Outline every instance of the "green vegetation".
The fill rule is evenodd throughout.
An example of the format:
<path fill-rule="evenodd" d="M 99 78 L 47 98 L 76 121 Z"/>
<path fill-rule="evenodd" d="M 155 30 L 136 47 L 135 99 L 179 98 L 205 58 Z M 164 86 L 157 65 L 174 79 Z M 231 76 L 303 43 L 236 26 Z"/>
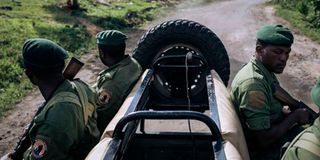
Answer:
<path fill-rule="evenodd" d="M 39 37 L 50 39 L 58 43 L 76 57 L 81 55 L 87 53 L 95 47 L 94 35 L 88 27 L 79 22 L 79 18 L 93 24 L 105 29 L 126 29 L 141 25 L 147 20 L 151 20 L 157 9 L 164 4 L 173 3 L 167 0 L 163 1 L 159 0 L 152 1 L 138 0 L 116 0 L 112 1 L 108 0 L 106 5 L 97 4 L 95 0 L 84 0 L 79 1 L 81 7 L 77 10 L 71 10 L 67 7 L 66 0 L 47 0 L 43 1 L 27 0 L 21 0 L 17 1 L 9 0 L 1 0 L 0 7 L 0 116 L 3 111 L 8 109 L 15 103 L 21 100 L 33 87 L 23 73 L 21 55 L 21 49 L 24 41 L 29 38 Z"/>
<path fill-rule="evenodd" d="M 288 21 L 295 27 L 297 28 L 309 37 L 318 42 L 320 42 L 320 0 L 289 0 L 291 1 L 285 0 L 273 0 L 272 2 L 277 5 L 276 6 L 276 14 L 281 17 L 282 17 Z"/>

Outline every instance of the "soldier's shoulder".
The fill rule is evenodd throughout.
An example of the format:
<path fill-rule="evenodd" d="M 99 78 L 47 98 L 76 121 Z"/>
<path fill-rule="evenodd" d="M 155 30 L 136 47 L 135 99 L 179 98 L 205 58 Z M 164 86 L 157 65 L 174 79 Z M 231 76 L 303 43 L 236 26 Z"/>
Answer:
<path fill-rule="evenodd" d="M 244 87 L 248 87 L 252 86 L 261 85 L 263 82 L 263 77 L 262 75 L 251 72 L 246 73 L 248 74 L 244 73 L 238 73 L 234 79 L 232 83 L 232 87 L 240 87 L 240 86 Z"/>
<path fill-rule="evenodd" d="M 263 76 L 259 71 L 254 65 L 251 64 L 253 63 L 248 63 L 239 70 L 234 79 L 234 81 L 243 82 L 241 81 L 246 81 L 248 79 L 263 79 Z"/>
<path fill-rule="evenodd" d="M 77 117 L 81 117 L 82 115 L 82 108 L 78 106 L 80 105 L 72 102 L 67 102 L 60 102 L 52 105 L 50 109 L 44 114 L 46 114 L 45 119 L 48 123 L 52 122 L 55 123 L 55 127 L 57 122 L 67 123 L 70 119 L 73 119 Z"/>

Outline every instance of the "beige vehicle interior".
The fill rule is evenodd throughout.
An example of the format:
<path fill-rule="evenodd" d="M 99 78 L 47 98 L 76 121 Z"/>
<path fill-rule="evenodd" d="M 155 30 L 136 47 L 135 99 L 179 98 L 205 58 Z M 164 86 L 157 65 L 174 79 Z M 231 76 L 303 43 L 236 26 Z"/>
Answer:
<path fill-rule="evenodd" d="M 213 32 L 197 22 L 186 20 L 171 20 L 160 24 L 149 30 L 140 40 L 133 56 L 141 64 L 145 71 L 133 88 L 116 115 L 106 128 L 99 143 L 91 150 L 86 159 L 91 160 L 125 160 L 129 159 L 158 160 L 163 159 L 182 160 L 201 160 L 206 159 L 225 160 L 249 160 L 247 148 L 241 125 L 230 99 L 230 94 L 226 87 L 229 77 L 229 60 L 223 45 Z"/>
<path fill-rule="evenodd" d="M 219 115 L 224 115 L 219 117 L 220 119 L 221 132 L 224 142 L 224 147 L 226 159 L 239 160 L 249 160 L 249 155 L 247 149 L 246 143 L 242 129 L 239 120 L 235 111 L 232 103 L 230 100 L 230 96 L 229 92 L 220 79 L 217 73 L 212 69 L 211 73 L 214 84 L 215 91 L 217 104 Z M 116 125 L 120 119 L 124 117 L 128 110 L 129 106 L 133 99 L 136 92 L 141 84 L 143 79 L 148 71 L 146 70 L 134 87 L 124 102 L 122 106 L 116 115 L 107 127 L 101 137 L 100 141 L 89 154 L 86 159 L 91 160 L 100 160 L 104 159 L 106 153 L 112 139 L 112 135 Z"/>

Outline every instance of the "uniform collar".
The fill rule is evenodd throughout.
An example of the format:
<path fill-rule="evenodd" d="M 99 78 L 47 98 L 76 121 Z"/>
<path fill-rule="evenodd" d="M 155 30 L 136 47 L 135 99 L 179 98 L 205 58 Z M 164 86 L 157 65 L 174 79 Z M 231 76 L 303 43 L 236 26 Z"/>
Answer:
<path fill-rule="evenodd" d="M 120 66 L 124 66 L 130 63 L 131 59 L 131 57 L 127 55 L 126 56 L 123 60 L 122 60 L 116 64 L 112 66 L 111 66 L 108 68 L 104 70 L 99 73 L 99 76 L 106 74 L 105 73 L 110 71 L 114 69 L 119 67 Z"/>
<path fill-rule="evenodd" d="M 274 82 L 279 83 L 274 73 L 270 72 L 261 62 L 257 60 L 255 56 L 253 56 L 250 61 L 261 71 L 264 77 L 268 82 L 272 83 Z"/>
<path fill-rule="evenodd" d="M 67 79 L 63 80 L 57 87 L 56 90 L 55 90 L 50 98 L 51 99 L 53 95 L 55 95 L 60 92 L 64 91 L 68 88 L 71 88 L 72 86 L 71 82 L 68 80 Z"/>

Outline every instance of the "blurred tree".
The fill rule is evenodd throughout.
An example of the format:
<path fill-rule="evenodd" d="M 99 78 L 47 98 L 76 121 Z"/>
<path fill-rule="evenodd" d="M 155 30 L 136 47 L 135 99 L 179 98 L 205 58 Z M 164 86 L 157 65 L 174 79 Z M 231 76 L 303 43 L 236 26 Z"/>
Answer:
<path fill-rule="evenodd" d="M 298 6 L 298 10 L 303 16 L 305 18 L 308 16 L 309 12 L 308 2 L 306 1 L 300 1 L 302 2 L 298 3 L 297 8 Z"/>
<path fill-rule="evenodd" d="M 67 0 L 67 4 L 68 8 L 73 9 L 71 10 L 75 10 L 79 9 L 79 4 L 78 0 Z"/>
<path fill-rule="evenodd" d="M 314 2 L 315 8 L 314 6 L 315 10 L 313 11 L 315 11 L 315 15 L 319 16 L 320 8 L 320 0 L 315 0 Z"/>

